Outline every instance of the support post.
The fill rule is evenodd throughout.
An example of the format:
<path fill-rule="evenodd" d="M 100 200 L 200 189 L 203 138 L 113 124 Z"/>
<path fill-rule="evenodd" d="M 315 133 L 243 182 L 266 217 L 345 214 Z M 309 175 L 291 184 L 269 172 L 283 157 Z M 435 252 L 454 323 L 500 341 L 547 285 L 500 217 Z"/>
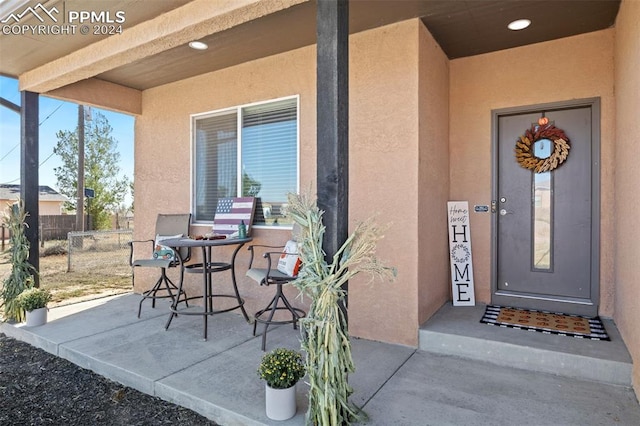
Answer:
<path fill-rule="evenodd" d="M 348 142 L 348 64 L 349 60 L 348 49 L 348 14 L 349 4 L 348 0 L 318 0 L 317 5 L 317 188 L 319 208 L 324 211 L 324 224 L 326 228 L 323 246 L 328 259 L 331 260 L 333 256 L 348 237 L 348 179 L 349 175 L 348 160 L 349 155 Z"/>
<path fill-rule="evenodd" d="M 76 231 L 81 232 L 85 231 L 84 222 L 84 173 L 85 147 L 84 149 L 85 141 L 85 120 L 84 105 L 78 105 L 78 159 L 77 182 L 77 192 L 76 215 Z"/>
<path fill-rule="evenodd" d="M 25 235 L 30 245 L 29 256 L 29 263 L 39 272 L 39 163 L 39 94 L 22 90 L 21 95 L 21 175 L 21 196 L 27 213 Z M 39 287 L 39 275 L 34 274 L 34 286 Z"/>

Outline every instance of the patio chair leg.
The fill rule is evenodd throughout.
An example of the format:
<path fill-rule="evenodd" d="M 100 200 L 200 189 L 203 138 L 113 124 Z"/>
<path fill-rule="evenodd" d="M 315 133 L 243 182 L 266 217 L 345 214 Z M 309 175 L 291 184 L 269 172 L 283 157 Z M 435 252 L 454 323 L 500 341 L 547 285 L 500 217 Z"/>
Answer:
<path fill-rule="evenodd" d="M 306 313 L 300 309 L 292 307 L 282 291 L 282 284 L 276 284 L 277 286 L 276 294 L 266 308 L 257 312 L 254 316 L 254 322 L 253 335 L 255 336 L 257 324 L 259 322 L 264 324 L 264 328 L 262 336 L 262 351 L 265 351 L 266 345 L 266 338 L 269 325 L 274 324 L 285 324 L 292 323 L 294 329 L 297 329 L 297 321 L 306 315 Z M 274 315 L 277 310 L 286 310 L 290 312 L 292 316 L 291 320 L 274 321 L 273 319 Z M 269 315 L 267 319 L 261 319 L 260 317 L 269 311 Z M 284 306 L 278 306 L 280 300 L 282 300 Z"/>
<path fill-rule="evenodd" d="M 297 323 L 300 317 L 296 311 L 296 309 L 290 305 L 290 303 L 289 302 L 283 294 L 282 299 L 282 300 L 288 310 L 291 312 L 292 316 L 293 328 L 297 330 Z"/>
<path fill-rule="evenodd" d="M 262 351 L 265 351 L 266 347 L 266 339 L 268 328 L 272 321 L 273 317 L 275 313 L 278 308 L 277 305 L 278 301 L 278 297 L 277 295 L 274 299 L 274 305 L 272 310 L 271 308 L 270 314 L 268 319 L 265 323 L 262 338 L 262 346 L 261 344 Z"/>
<path fill-rule="evenodd" d="M 173 306 L 177 306 L 181 301 L 179 296 L 184 295 L 184 299 L 182 300 L 189 308 L 186 292 L 175 285 L 166 274 L 166 270 L 162 268 L 161 276 L 150 290 L 143 292 L 139 305 L 138 318 L 140 318 L 141 313 L 142 303 L 148 298 L 152 299 L 152 308 L 155 308 L 156 300 L 158 298 L 170 298 Z M 158 291 L 166 291 L 167 295 L 157 296 Z"/>
<path fill-rule="evenodd" d="M 168 276 L 166 276 L 166 279 L 171 286 L 177 291 L 176 306 L 181 302 L 180 297 L 181 294 L 183 294 L 185 298 L 182 300 L 185 304 L 187 308 L 189 307 L 188 302 L 187 296 L 185 291 L 179 288 L 174 284 Z"/>
<path fill-rule="evenodd" d="M 162 275 L 150 290 L 143 292 L 142 297 L 139 303 L 138 318 L 140 318 L 141 313 L 142 303 L 148 298 L 152 298 L 153 302 L 152 307 L 155 308 L 155 296 L 160 287 L 162 283 Z"/>
<path fill-rule="evenodd" d="M 173 312 L 171 312 L 170 316 L 165 326 L 165 330 L 169 330 L 168 329 L 174 316 L 177 316 L 177 314 Z"/>

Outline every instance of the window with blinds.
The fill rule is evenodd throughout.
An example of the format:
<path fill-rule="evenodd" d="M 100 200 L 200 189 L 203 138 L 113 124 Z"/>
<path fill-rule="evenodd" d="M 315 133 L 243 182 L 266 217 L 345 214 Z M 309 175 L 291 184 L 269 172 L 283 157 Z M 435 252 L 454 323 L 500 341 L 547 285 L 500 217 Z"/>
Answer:
<path fill-rule="evenodd" d="M 238 107 L 231 110 L 194 117 L 194 147 L 193 151 L 194 177 L 194 204 L 195 220 L 202 222 L 212 221 L 219 198 L 238 196 L 257 196 L 257 208 L 254 224 L 272 226 L 290 224 L 286 212 L 287 193 L 298 191 L 298 97 L 270 102 Z"/>

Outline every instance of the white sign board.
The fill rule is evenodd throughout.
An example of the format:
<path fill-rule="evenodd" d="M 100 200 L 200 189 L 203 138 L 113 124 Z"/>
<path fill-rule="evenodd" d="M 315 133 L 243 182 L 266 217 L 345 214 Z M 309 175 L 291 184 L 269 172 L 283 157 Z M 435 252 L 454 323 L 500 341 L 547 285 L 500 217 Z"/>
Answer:
<path fill-rule="evenodd" d="M 469 209 L 467 201 L 451 201 L 447 203 L 448 211 L 448 221 L 449 249 L 451 270 L 453 301 L 453 306 L 475 306 L 471 242 L 469 220 Z"/>

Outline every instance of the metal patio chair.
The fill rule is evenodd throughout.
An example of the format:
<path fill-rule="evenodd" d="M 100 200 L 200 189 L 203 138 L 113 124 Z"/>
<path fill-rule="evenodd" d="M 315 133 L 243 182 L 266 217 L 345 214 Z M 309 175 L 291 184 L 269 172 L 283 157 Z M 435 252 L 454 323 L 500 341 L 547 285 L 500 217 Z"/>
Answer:
<path fill-rule="evenodd" d="M 248 247 L 250 254 L 249 268 L 246 275 L 260 284 L 265 286 L 276 285 L 276 291 L 274 296 L 266 307 L 258 311 L 254 315 L 253 335 L 255 336 L 258 322 L 264 324 L 261 348 L 265 352 L 266 344 L 266 339 L 268 328 L 272 324 L 293 324 L 293 328 L 297 330 L 297 323 L 299 319 L 306 316 L 306 312 L 301 309 L 293 307 L 284 293 L 282 286 L 293 281 L 297 278 L 297 269 L 292 273 L 286 273 L 278 269 L 278 265 L 281 260 L 298 260 L 298 254 L 295 252 L 287 251 L 285 246 L 252 245 Z M 262 257 L 266 259 L 266 264 L 262 268 L 254 267 L 254 257 L 258 251 L 262 253 Z M 287 311 L 291 314 L 291 319 L 274 320 L 274 316 L 277 311 Z"/>
<path fill-rule="evenodd" d="M 142 304 L 146 299 L 152 299 L 152 308 L 155 308 L 155 299 L 170 298 L 173 305 L 179 303 L 181 299 L 188 305 L 186 293 L 175 285 L 167 275 L 167 268 L 177 267 L 180 263 L 180 258 L 184 262 L 189 261 L 191 253 L 188 247 L 180 248 L 180 256 L 174 253 L 172 249 L 161 244 L 161 240 L 171 237 L 187 237 L 189 233 L 191 214 L 158 214 L 155 229 L 156 234 L 154 239 L 135 241 L 130 242 L 130 257 L 129 262 L 132 267 L 132 279 L 135 283 L 135 272 L 137 268 L 160 268 L 160 275 L 156 282 L 151 289 L 143 292 L 139 305 L 138 318 L 140 317 Z M 134 259 L 134 246 L 142 243 L 150 244 L 149 258 Z"/>

